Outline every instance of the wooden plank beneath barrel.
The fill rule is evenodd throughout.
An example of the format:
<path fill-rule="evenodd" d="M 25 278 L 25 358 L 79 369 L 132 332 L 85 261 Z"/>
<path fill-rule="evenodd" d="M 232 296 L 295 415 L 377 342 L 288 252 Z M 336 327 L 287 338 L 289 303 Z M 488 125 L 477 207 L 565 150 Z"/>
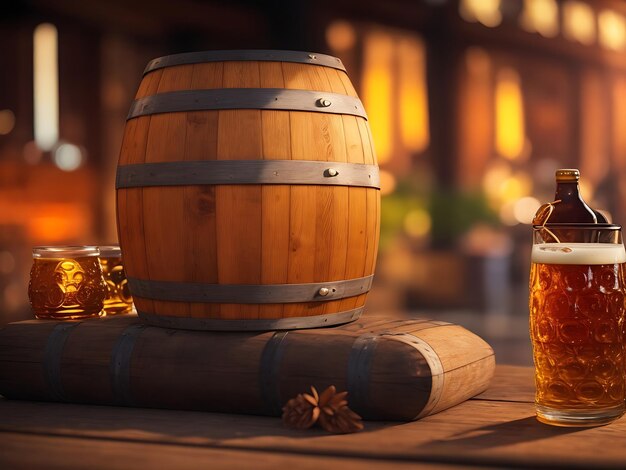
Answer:
<path fill-rule="evenodd" d="M 204 185 L 197 186 L 184 186 L 183 191 L 184 199 L 185 249 L 186 282 L 218 283 L 216 229 L 216 186 Z M 184 159 L 191 161 L 216 160 L 219 111 L 198 111 L 187 113 L 187 123 Z M 193 66 L 191 89 L 209 89 L 222 87 L 223 63 L 199 63 Z M 190 303 L 190 316 L 204 318 L 209 317 L 218 318 L 220 308 L 218 303 Z"/>
<path fill-rule="evenodd" d="M 185 277 L 185 250 L 189 249 L 185 245 L 184 195 L 182 187 L 174 186 L 170 187 L 149 187 L 143 188 L 144 243 L 147 256 L 149 279 L 164 281 L 179 281 Z M 187 125 L 186 113 L 165 113 L 153 115 L 151 118 L 145 157 L 145 162 L 182 161 L 186 152 L 184 145 Z M 158 89 L 158 94 L 191 87 L 193 65 L 165 68 Z M 181 317 L 189 316 L 189 305 L 183 302 L 161 301 L 153 301 L 155 313 Z"/>
<path fill-rule="evenodd" d="M 220 284 L 261 284 L 262 190 L 261 185 L 223 185 L 216 187 L 218 276 Z M 239 160 L 260 159 L 263 153 L 261 117 L 261 110 L 220 110 L 219 114 L 217 155 L 219 160 Z M 260 88 L 260 75 L 258 62 L 225 62 L 222 87 L 227 88 Z M 221 304 L 220 311 L 220 318 L 256 319 L 259 317 L 259 305 Z"/>
<path fill-rule="evenodd" d="M 291 189 L 289 185 L 262 185 L 262 261 L 261 284 L 288 284 L 288 274 Z M 268 160 L 276 159 L 281 160 L 291 160 L 291 141 L 289 112 L 268 110 L 261 113 L 262 131 L 263 159 Z M 284 88 L 284 78 L 281 64 L 276 62 L 260 62 L 260 86 L 264 88 Z M 283 318 L 284 304 L 267 304 L 259 306 L 259 318 Z"/>
<path fill-rule="evenodd" d="M 268 454 L 336 457 L 344 459 L 362 459 L 368 467 L 370 462 L 426 462 L 453 465 L 466 465 L 498 467 L 623 468 L 626 452 L 622 437 L 626 431 L 626 417 L 606 426 L 591 428 L 562 428 L 547 426 L 536 421 L 533 403 L 506 401 L 508 394 L 486 392 L 492 398 L 471 400 L 441 413 L 410 423 L 400 424 L 365 422 L 365 432 L 346 435 L 329 435 L 318 429 L 302 432 L 285 429 L 279 419 L 222 414 L 72 405 L 48 404 L 0 400 L 0 430 L 6 433 L 83 439 L 86 444 L 99 441 L 149 444 L 156 454 L 160 445 L 181 446 L 187 453 L 196 448 L 230 451 L 262 451 Z M 506 383 L 510 390 L 525 389 L 531 384 L 532 368 L 510 374 L 511 366 L 497 366 L 495 383 Z M 25 444 L 21 451 L 29 449 Z"/>

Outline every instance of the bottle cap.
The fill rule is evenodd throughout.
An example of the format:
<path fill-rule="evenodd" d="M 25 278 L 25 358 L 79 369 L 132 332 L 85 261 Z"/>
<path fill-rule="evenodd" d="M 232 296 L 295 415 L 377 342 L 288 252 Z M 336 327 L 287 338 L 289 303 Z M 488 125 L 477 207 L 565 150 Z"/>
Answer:
<path fill-rule="evenodd" d="M 577 182 L 580 177 L 580 173 L 578 169 L 558 169 L 556 172 L 556 182 Z"/>

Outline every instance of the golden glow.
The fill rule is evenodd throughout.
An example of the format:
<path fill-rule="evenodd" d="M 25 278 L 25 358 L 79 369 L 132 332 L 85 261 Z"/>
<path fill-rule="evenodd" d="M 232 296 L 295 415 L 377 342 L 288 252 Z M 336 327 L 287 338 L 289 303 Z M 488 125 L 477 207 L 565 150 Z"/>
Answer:
<path fill-rule="evenodd" d="M 596 22 L 594 12 L 591 6 L 581 1 L 568 1 L 563 6 L 563 35 L 567 38 L 585 45 L 589 45 L 593 44 L 596 38 Z"/>
<path fill-rule="evenodd" d="M 592 202 L 594 195 L 594 190 L 593 186 L 589 183 L 587 179 L 581 179 L 579 182 L 579 188 L 580 194 L 583 199 L 588 202 Z"/>
<path fill-rule="evenodd" d="M 11 110 L 7 109 L 2 109 L 4 110 L 0 110 L 0 135 L 6 135 L 10 133 L 13 129 L 15 125 L 15 115 Z"/>
<path fill-rule="evenodd" d="M 540 34 L 545 37 L 555 37 L 559 31 L 559 25 L 558 6 L 556 0 L 524 0 L 524 6 L 523 11 L 520 17 L 520 26 L 527 31 Z"/>
<path fill-rule="evenodd" d="M 356 34 L 354 28 L 346 21 L 338 20 L 340 21 L 335 21 L 326 28 L 326 42 L 333 51 L 338 52 L 344 52 L 353 48 L 356 42 Z"/>
<path fill-rule="evenodd" d="M 483 189 L 491 201 L 499 201 L 501 193 L 500 188 L 503 181 L 507 180 L 511 174 L 511 170 L 508 164 L 503 162 L 496 162 L 490 165 L 483 178 Z"/>
<path fill-rule="evenodd" d="M 513 214 L 517 222 L 524 224 L 531 224 L 534 217 L 534 215 L 541 205 L 540 201 L 533 197 L 527 196 L 519 199 L 513 203 Z"/>
<path fill-rule="evenodd" d="M 431 229 L 432 223 L 430 215 L 426 210 L 419 208 L 421 209 L 414 209 L 407 213 L 404 219 L 404 228 L 406 233 L 410 236 L 416 238 L 421 238 L 429 234 Z"/>
<path fill-rule="evenodd" d="M 507 68 L 498 73 L 495 93 L 496 135 L 496 149 L 499 154 L 504 157 L 512 160 L 518 158 L 524 150 L 525 132 L 523 101 L 519 76 L 515 70 Z"/>
<path fill-rule="evenodd" d="M 428 100 L 427 96 L 425 50 L 423 41 L 413 38 L 403 38 L 398 42 L 399 70 L 399 85 L 400 127 L 402 139 L 406 148 L 414 152 L 421 152 L 428 146 L 429 138 Z"/>
<path fill-rule="evenodd" d="M 392 138 L 392 125 L 391 121 L 392 101 L 392 64 L 393 42 L 390 35 L 379 31 L 369 33 L 365 38 L 364 43 L 363 92 L 364 103 L 368 113 L 370 125 L 377 155 L 380 165 L 386 162 L 391 158 Z"/>
<path fill-rule="evenodd" d="M 479 22 L 484 25 L 490 27 L 497 27 L 502 21 L 502 15 L 500 10 L 501 0 L 461 0 L 459 7 L 459 13 L 463 19 L 469 22 Z"/>
<path fill-rule="evenodd" d="M 53 25 L 46 22 L 36 27 L 33 36 L 33 75 L 34 97 L 34 129 L 35 141 L 42 150 L 51 150 L 58 140 L 59 136 L 59 101 L 58 78 L 58 61 L 57 57 L 58 47 L 57 28 Z"/>
<path fill-rule="evenodd" d="M 623 15 L 611 10 L 604 10 L 598 14 L 599 36 L 599 40 L 600 44 L 608 49 L 619 51 L 623 49 L 626 45 L 626 20 Z"/>
<path fill-rule="evenodd" d="M 500 183 L 500 196 L 503 201 L 514 201 L 529 194 L 532 188 L 532 183 L 528 175 L 524 173 L 518 172 Z"/>
<path fill-rule="evenodd" d="M 380 170 L 379 174 L 380 182 L 380 187 L 381 195 L 387 195 L 393 193 L 396 187 L 397 182 L 395 176 L 391 172 L 384 170 Z"/>

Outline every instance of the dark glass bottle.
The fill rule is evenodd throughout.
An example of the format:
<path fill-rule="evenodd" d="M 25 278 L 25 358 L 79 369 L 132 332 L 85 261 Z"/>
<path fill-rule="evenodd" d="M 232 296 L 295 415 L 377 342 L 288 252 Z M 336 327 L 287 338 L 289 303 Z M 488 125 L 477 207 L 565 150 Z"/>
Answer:
<path fill-rule="evenodd" d="M 549 217 L 548 223 L 552 224 L 557 223 L 599 223 L 606 222 L 605 218 L 598 220 L 596 212 L 587 205 L 580 195 L 579 186 L 580 173 L 578 169 L 560 169 L 556 171 L 556 189 L 554 207 Z"/>

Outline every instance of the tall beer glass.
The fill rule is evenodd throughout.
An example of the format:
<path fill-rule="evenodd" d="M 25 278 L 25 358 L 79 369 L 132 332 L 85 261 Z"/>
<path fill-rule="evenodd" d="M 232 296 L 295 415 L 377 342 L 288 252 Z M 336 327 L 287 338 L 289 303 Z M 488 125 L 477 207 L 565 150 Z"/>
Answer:
<path fill-rule="evenodd" d="M 530 329 L 535 367 L 537 418 L 544 423 L 563 426 L 589 426 L 605 424 L 619 418 L 624 412 L 625 388 L 625 351 L 624 344 L 626 256 L 620 226 L 607 224 L 554 224 L 533 227 L 534 238 L 530 279 Z"/>

